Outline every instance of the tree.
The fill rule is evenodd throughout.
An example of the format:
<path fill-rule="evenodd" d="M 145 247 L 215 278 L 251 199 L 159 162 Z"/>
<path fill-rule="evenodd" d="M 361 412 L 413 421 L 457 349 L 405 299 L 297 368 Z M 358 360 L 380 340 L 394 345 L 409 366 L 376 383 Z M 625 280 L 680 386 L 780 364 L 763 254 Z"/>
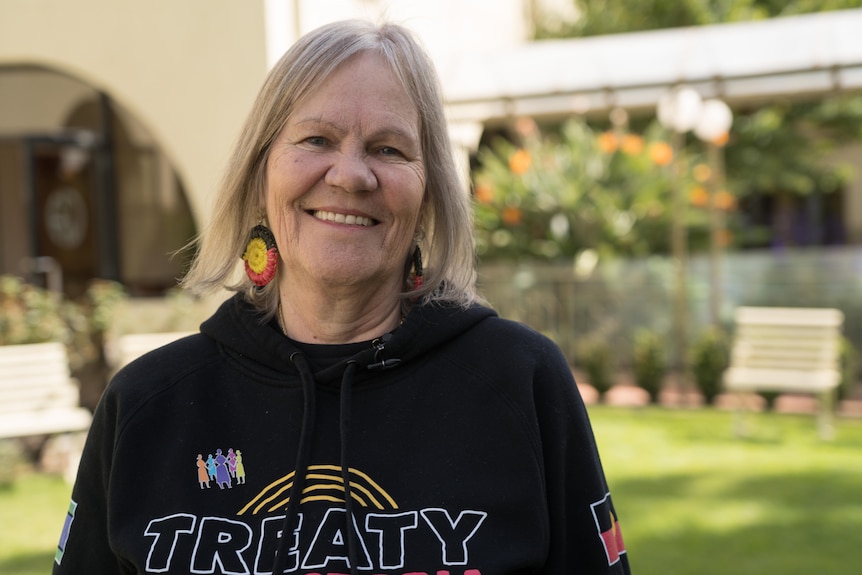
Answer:
<path fill-rule="evenodd" d="M 841 190 L 852 174 L 851 168 L 828 162 L 829 154 L 841 145 L 858 139 L 862 134 L 862 96 L 830 96 L 818 102 L 793 102 L 785 101 L 754 109 L 738 111 L 734 123 L 732 140 L 726 151 L 729 186 L 750 211 L 757 211 L 756 202 L 768 199 L 773 206 L 775 222 L 757 221 L 753 213 L 746 237 L 740 238 L 742 246 L 757 246 L 772 243 L 783 244 L 806 243 L 819 244 L 842 240 L 841 236 L 794 238 L 789 230 L 782 230 L 781 212 L 788 203 L 814 203 L 816 212 L 824 210 L 824 205 Z M 822 219 L 810 226 L 813 236 L 823 236 Z"/>
<path fill-rule="evenodd" d="M 670 174 L 668 169 L 673 153 L 663 131 L 654 123 L 643 134 L 620 130 L 597 131 L 582 120 L 575 117 L 557 129 L 549 128 L 543 132 L 531 119 L 520 119 L 517 124 L 517 133 L 509 139 L 501 138 L 479 151 L 479 166 L 474 172 L 478 252 L 484 260 L 529 258 L 550 260 L 575 257 L 587 250 L 594 251 L 597 256 L 642 256 L 667 252 L 670 220 L 669 206 Z M 693 245 L 705 245 L 708 225 L 706 211 L 692 209 L 687 222 Z M 684 184 L 697 208 L 697 169 Z M 704 165 L 694 156 L 692 165 Z"/>
<path fill-rule="evenodd" d="M 572 0 L 574 19 L 560 19 L 557 14 L 548 13 L 540 0 L 533 0 L 530 5 L 535 25 L 534 34 L 535 39 L 581 37 L 660 29 L 757 20 L 776 17 L 862 7 L 862 0 L 647 0 Z"/>
<path fill-rule="evenodd" d="M 820 231 L 825 218 L 822 214 L 832 203 L 836 212 L 840 210 L 833 198 L 850 176 L 850 169 L 827 162 L 828 154 L 842 144 L 862 137 L 862 96 L 852 95 L 830 96 L 810 101 L 778 100 L 768 105 L 734 110 L 735 119 L 726 153 L 728 189 L 739 197 L 745 212 L 770 212 L 762 218 L 754 213 L 738 241 L 741 246 L 760 246 L 775 242 L 783 244 L 841 242 L 840 231 L 830 238 Z M 569 20 L 543 17 L 539 1 L 533 2 L 535 38 L 578 37 L 762 19 L 783 16 L 862 7 L 862 0 L 644 0 L 636 3 L 623 0 L 571 0 L 577 17 Z M 808 212 L 813 224 L 807 237 L 795 237 L 788 231 L 791 225 L 787 217 L 782 224 L 782 213 L 792 215 L 791 210 Z M 653 119 L 639 119 L 643 127 Z M 689 143 L 690 150 L 699 143 Z"/>

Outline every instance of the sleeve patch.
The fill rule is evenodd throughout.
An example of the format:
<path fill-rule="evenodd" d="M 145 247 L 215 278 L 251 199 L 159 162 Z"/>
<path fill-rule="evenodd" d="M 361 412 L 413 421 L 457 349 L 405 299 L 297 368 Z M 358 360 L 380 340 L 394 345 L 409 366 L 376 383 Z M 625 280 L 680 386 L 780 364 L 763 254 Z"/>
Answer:
<path fill-rule="evenodd" d="M 71 500 L 59 541 L 54 560 L 57 565 L 61 564 L 65 551 L 78 504 L 73 500 Z"/>
<path fill-rule="evenodd" d="M 613 565 L 620 560 L 620 555 L 626 553 L 626 550 L 619 524 L 610 494 L 609 493 L 601 500 L 591 504 L 592 513 L 594 518 L 598 533 L 603 545 L 608 561 L 608 565 Z"/>

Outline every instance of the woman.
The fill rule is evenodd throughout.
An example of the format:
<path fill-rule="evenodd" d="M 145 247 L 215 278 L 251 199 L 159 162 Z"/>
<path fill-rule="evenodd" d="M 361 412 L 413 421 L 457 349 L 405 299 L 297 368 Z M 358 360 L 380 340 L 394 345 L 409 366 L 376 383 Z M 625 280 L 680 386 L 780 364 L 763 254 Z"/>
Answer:
<path fill-rule="evenodd" d="M 227 286 L 237 292 L 192 336 L 149 354 L 119 372 L 104 395 L 89 436 L 55 564 L 55 573 L 350 573 L 399 574 L 628 573 L 627 559 L 585 410 L 561 351 L 547 339 L 484 308 L 475 290 L 469 199 L 460 184 L 447 135 L 440 92 L 431 62 L 406 31 L 399 26 L 340 21 L 311 32 L 288 51 L 268 76 L 234 151 L 211 223 L 201 238 L 198 255 L 183 284 L 198 293 Z M 244 481 L 202 491 L 187 463 L 194 454 L 232 448 L 243 456 Z"/>

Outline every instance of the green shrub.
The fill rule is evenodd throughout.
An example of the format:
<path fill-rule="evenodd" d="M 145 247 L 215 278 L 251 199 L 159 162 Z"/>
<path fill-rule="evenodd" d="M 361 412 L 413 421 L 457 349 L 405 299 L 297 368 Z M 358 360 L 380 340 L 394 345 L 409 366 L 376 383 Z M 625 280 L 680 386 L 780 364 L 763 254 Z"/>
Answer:
<path fill-rule="evenodd" d="M 62 295 L 27 283 L 21 278 L 5 275 L 0 277 L 0 345 L 14 345 L 49 342 L 62 342 L 69 348 L 69 359 L 73 369 L 95 360 L 101 356 L 102 337 L 110 322 L 117 305 L 127 297 L 122 285 L 114 281 L 95 279 L 91 281 L 84 295 L 76 301 L 66 300 Z"/>
<path fill-rule="evenodd" d="M 614 380 L 615 368 L 611 346 L 605 339 L 596 335 L 592 335 L 580 341 L 576 346 L 577 362 L 587 375 L 588 383 L 593 386 L 601 398 L 612 387 Z"/>
<path fill-rule="evenodd" d="M 691 364 L 695 383 L 708 405 L 713 404 L 716 396 L 721 392 L 722 376 L 729 363 L 729 341 L 723 330 L 711 327 L 704 330 L 695 340 L 691 353 Z"/>
<path fill-rule="evenodd" d="M 850 394 L 857 381 L 858 355 L 851 341 L 845 337 L 840 341 L 840 360 L 841 380 L 836 395 L 838 400 L 846 399 Z"/>
<path fill-rule="evenodd" d="M 18 277 L 10 276 L 0 276 L 0 345 L 15 345 L 56 341 L 68 343 L 71 336 L 70 328 L 64 318 L 63 309 L 64 302 L 60 295 L 28 284 Z"/>
<path fill-rule="evenodd" d="M 664 339 L 653 331 L 642 329 L 635 332 L 634 343 L 633 368 L 635 383 L 648 392 L 651 403 L 657 403 L 664 379 L 667 366 L 667 362 Z"/>

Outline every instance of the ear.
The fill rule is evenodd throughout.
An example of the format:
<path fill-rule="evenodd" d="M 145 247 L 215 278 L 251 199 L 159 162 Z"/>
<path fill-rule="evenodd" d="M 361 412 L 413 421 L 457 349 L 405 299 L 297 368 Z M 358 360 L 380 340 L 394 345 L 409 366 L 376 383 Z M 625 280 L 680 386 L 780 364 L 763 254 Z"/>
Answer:
<path fill-rule="evenodd" d="M 418 244 L 425 239 L 426 234 L 424 226 L 420 223 L 414 231 L 413 238 L 414 243 Z"/>

